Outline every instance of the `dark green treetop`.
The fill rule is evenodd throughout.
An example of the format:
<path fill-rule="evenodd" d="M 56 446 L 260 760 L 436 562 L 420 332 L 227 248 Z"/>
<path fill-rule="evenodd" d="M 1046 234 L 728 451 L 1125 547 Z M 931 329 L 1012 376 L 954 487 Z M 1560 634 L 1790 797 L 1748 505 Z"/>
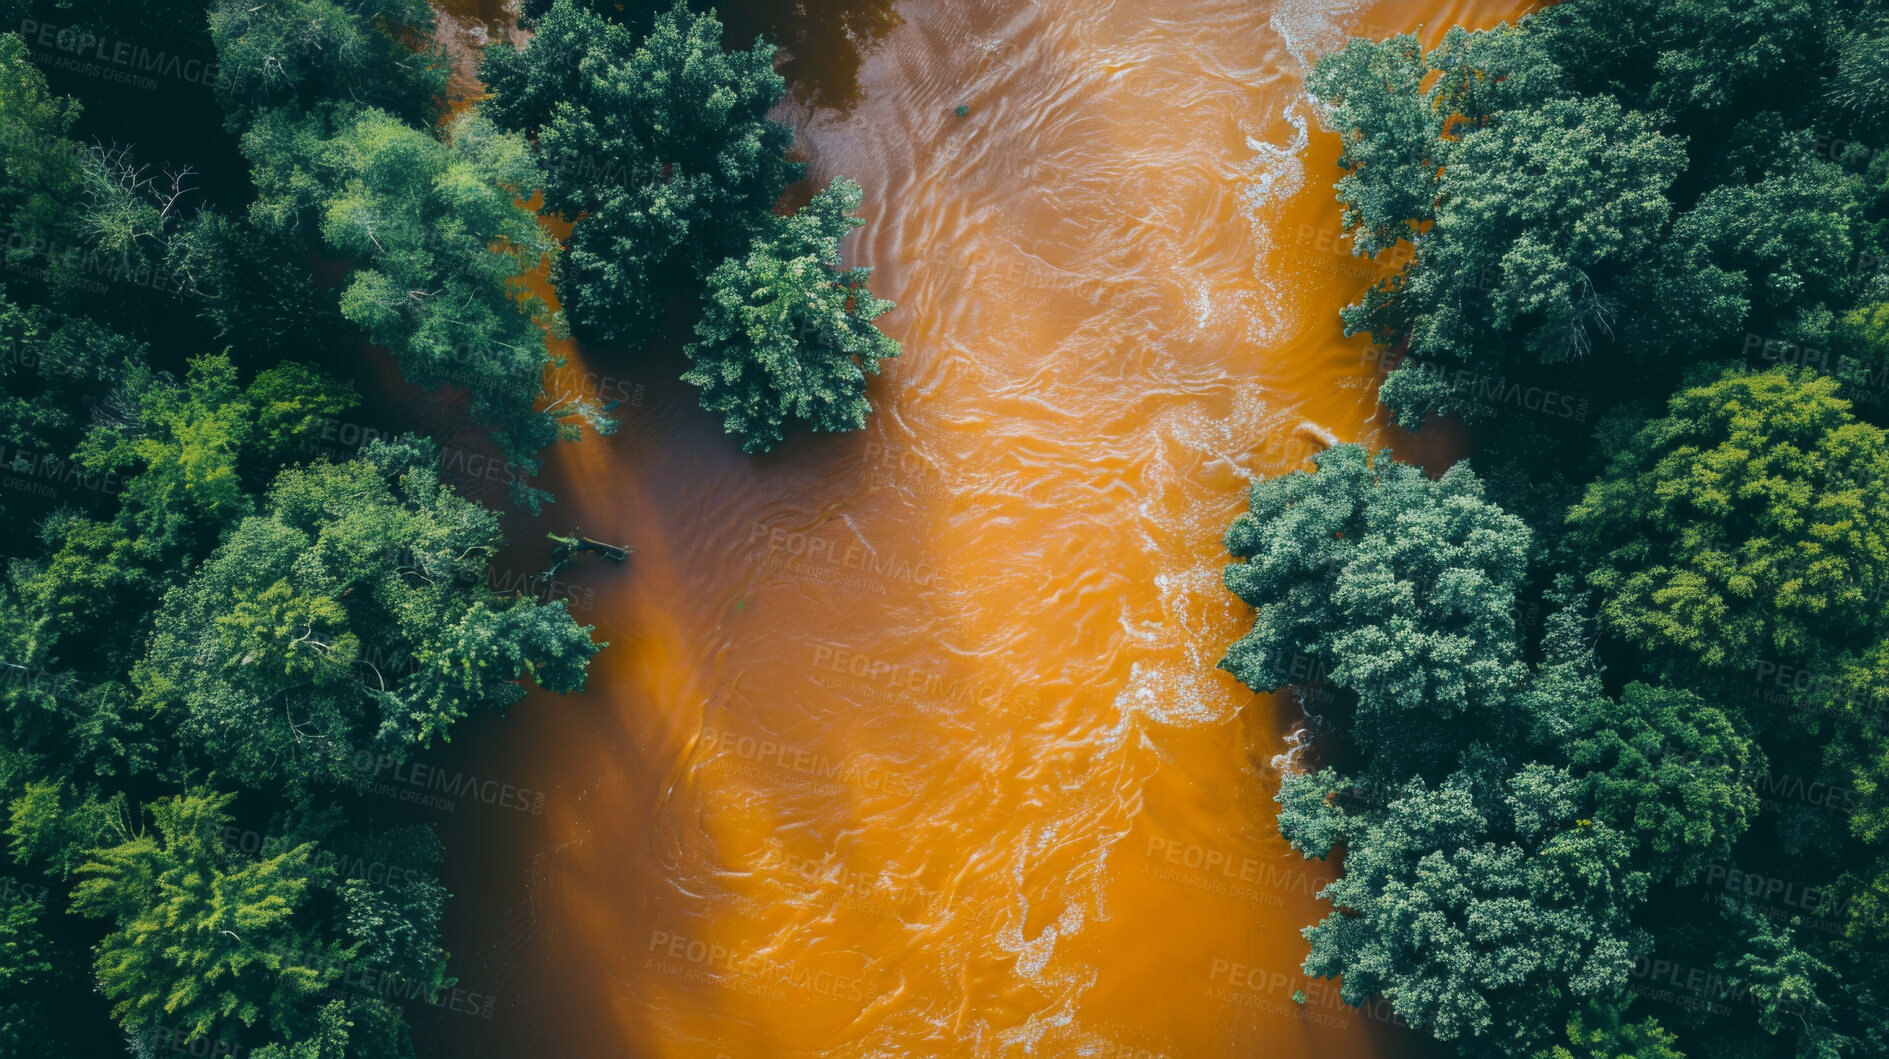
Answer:
<path fill-rule="evenodd" d="M 1344 874 L 1319 894 L 1336 908 L 1304 933 L 1312 946 L 1304 964 L 1307 974 L 1343 977 L 1342 996 L 1355 1005 L 1381 993 L 1410 1024 L 1482 1054 L 1525 1056 L 1550 1045 L 1561 1029 L 1561 1011 L 1624 987 L 1633 960 L 1651 945 L 1648 936 L 1632 924 L 1629 914 L 1645 897 L 1650 879 L 1632 866 L 1633 840 L 1605 823 L 1582 817 L 1581 783 L 1563 771 L 1532 763 L 1508 778 L 1472 771 L 1456 772 L 1434 789 L 1415 780 L 1381 811 L 1351 817 L 1338 832 L 1349 845 Z"/>
<path fill-rule="evenodd" d="M 1226 536 L 1228 551 L 1241 561 L 1225 568 L 1226 587 L 1256 609 L 1253 629 L 1231 646 L 1221 666 L 1255 690 L 1273 690 L 1292 681 L 1296 658 L 1327 670 L 1331 681 L 1358 694 L 1358 714 L 1352 730 L 1362 742 L 1395 741 L 1408 748 L 1423 743 L 1417 732 L 1459 724 L 1467 714 L 1488 725 L 1524 682 L 1514 622 L 1515 595 L 1523 579 L 1531 534 L 1524 523 L 1483 499 L 1481 484 L 1461 463 L 1435 481 L 1384 453 L 1372 464 L 1360 446 L 1340 444 L 1314 457 L 1316 468 L 1253 484 L 1249 510 L 1236 517 Z M 1418 767 L 1425 755 L 1412 750 L 1399 767 Z"/>
<path fill-rule="evenodd" d="M 500 126 L 532 134 L 544 169 L 544 206 L 572 222 L 572 233 L 554 276 L 579 336 L 640 344 L 662 329 L 667 298 L 688 292 L 725 258 L 743 253 L 750 239 L 766 230 L 775 204 L 804 168 L 786 159 L 793 133 L 766 116 L 784 95 L 785 81 L 773 71 L 773 47 L 759 43 L 747 51 L 724 49 L 721 24 L 710 14 L 695 15 L 681 2 L 659 16 L 645 39 L 579 5 L 561 0 L 536 21 L 535 36 L 522 52 L 505 43 L 488 49 L 482 72 L 494 96 L 485 107 Z"/>
<path fill-rule="evenodd" d="M 209 10 L 209 28 L 218 53 L 219 75 L 216 87 L 232 130 L 239 131 L 256 120 L 260 111 L 281 107 L 304 111 L 330 99 L 389 111 L 416 125 L 435 119 L 450 69 L 444 50 L 432 40 L 436 20 L 431 5 L 419 0 L 219 0 Z"/>

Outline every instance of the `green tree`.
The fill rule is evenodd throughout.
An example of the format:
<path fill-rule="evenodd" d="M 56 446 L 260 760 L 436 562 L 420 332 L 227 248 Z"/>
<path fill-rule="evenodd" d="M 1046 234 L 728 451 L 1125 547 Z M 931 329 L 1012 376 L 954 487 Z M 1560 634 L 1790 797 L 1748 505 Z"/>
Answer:
<path fill-rule="evenodd" d="M 1865 127 L 1879 134 L 1885 130 L 1884 115 L 1889 113 L 1889 17 L 1879 15 L 1874 22 L 1838 31 L 1832 38 L 1837 52 L 1836 72 L 1830 87 L 1830 98 L 1835 105 L 1871 124 Z"/>
<path fill-rule="evenodd" d="M 1836 340 L 1857 362 L 1872 372 L 1879 372 L 1889 365 L 1889 297 L 1858 306 L 1843 315 L 1836 328 Z"/>
<path fill-rule="evenodd" d="M 1822 65 L 1839 6 L 1819 0 L 1620 0 L 1584 1 L 1545 8 L 1524 22 L 1542 49 L 1565 68 L 1578 91 L 1611 93 L 1637 109 L 1661 108 L 1690 124 L 1706 125 L 1725 116 L 1776 104 L 1775 85 L 1802 69 Z"/>
<path fill-rule="evenodd" d="M 352 857 L 344 859 L 338 874 L 344 926 L 355 963 L 390 976 L 408 988 L 431 994 L 455 982 L 445 975 L 447 956 L 439 944 L 439 924 L 448 892 L 433 876 L 444 850 L 432 828 L 415 826 L 395 829 L 367 837 Z"/>
<path fill-rule="evenodd" d="M 1648 686 L 1637 682 L 1627 685 L 1618 701 L 1599 699 L 1589 703 L 1566 750 L 1572 773 L 1583 780 L 1594 817 L 1631 836 L 1641 853 L 1635 861 L 1657 879 L 1691 883 L 1709 864 L 1722 862 L 1758 814 L 1758 796 L 1746 783 L 1762 758 L 1751 742 L 1737 732 L 1724 712 L 1682 689 Z"/>
<path fill-rule="evenodd" d="M 1307 89 L 1326 109 L 1326 120 L 1340 133 L 1344 148 L 1337 164 L 1346 172 L 1335 185 L 1344 208 L 1343 225 L 1352 231 L 1355 253 L 1373 256 L 1417 235 L 1422 225 L 1432 219 L 1448 113 L 1440 112 L 1438 93 L 1424 89 L 1423 82 L 1433 71 L 1416 36 L 1407 34 L 1380 41 L 1359 40 L 1320 59 L 1307 83 Z"/>
<path fill-rule="evenodd" d="M 1532 108 L 1500 113 L 1440 148 L 1444 168 L 1436 182 L 1434 223 L 1402 277 L 1381 283 L 1343 313 L 1347 333 L 1369 332 L 1383 346 L 1406 338 L 1409 358 L 1386 379 L 1380 397 L 1412 429 L 1430 414 L 1470 411 L 1444 373 L 1426 369 L 1427 364 L 1500 366 L 1492 351 L 1526 352 L 1541 363 L 1582 359 L 1611 334 L 1622 300 L 1615 280 L 1658 243 L 1671 212 L 1667 191 L 1684 166 L 1683 144 L 1663 135 L 1650 119 L 1604 98 L 1555 98 Z"/>
<path fill-rule="evenodd" d="M 239 1027 L 255 1026 L 271 1005 L 316 995 L 325 984 L 321 972 L 280 955 L 312 948 L 292 918 L 306 900 L 310 877 L 308 845 L 250 861 L 233 855 L 215 838 L 228 823 L 231 794 L 197 792 L 155 801 L 149 808 L 154 830 L 100 850 L 79 870 L 86 877 L 74 890 L 72 908 L 81 915 L 108 920 L 112 928 L 96 950 L 99 985 L 125 1030 L 134 1035 L 170 1026 L 188 1039 L 239 1039 Z"/>
<path fill-rule="evenodd" d="M 1650 947 L 1650 938 L 1630 922 L 1630 912 L 1644 900 L 1650 880 L 1631 866 L 1633 839 L 1601 822 L 1582 818 L 1580 782 L 1562 771 L 1532 763 L 1506 779 L 1472 769 L 1453 774 L 1435 789 L 1413 780 L 1381 811 L 1352 816 L 1338 832 L 1348 846 L 1344 874 L 1319 894 L 1336 909 L 1304 932 L 1311 945 L 1304 971 L 1322 977 L 1342 976 L 1341 996 L 1354 1005 L 1383 994 L 1398 1014 L 1442 1040 L 1459 1040 L 1473 1054 L 1529 1055 L 1551 1045 L 1567 1007 L 1623 989 L 1632 960 Z M 1306 854 L 1324 857 L 1330 850 L 1301 845 Z"/>
<path fill-rule="evenodd" d="M 456 385 L 470 392 L 474 416 L 495 426 L 508 457 L 525 475 L 536 472 L 538 449 L 579 430 L 533 407 L 543 391 L 546 332 L 560 333 L 562 321 L 520 278 L 558 250 L 523 199 L 539 176 L 523 139 L 503 133 L 473 110 L 455 120 L 444 142 L 385 113 L 370 108 L 325 136 L 320 118 L 292 119 L 281 111 L 266 115 L 244 136 L 244 147 L 255 165 L 260 193 L 250 215 L 267 232 L 282 234 L 304 223 L 318 224 L 324 246 L 357 264 L 340 299 L 340 312 L 393 352 L 408 380 L 423 386 Z M 575 411 L 601 430 L 610 426 L 592 401 Z M 514 491 L 520 500 L 535 506 L 543 494 L 520 484 Z"/>
<path fill-rule="evenodd" d="M 219 74 L 216 87 L 233 131 L 249 126 L 263 109 L 309 110 L 331 99 L 389 111 L 416 125 L 432 122 L 445 91 L 449 65 L 444 49 L 434 41 L 435 15 L 423 0 L 217 0 L 209 10 L 209 30 L 218 54 Z"/>
<path fill-rule="evenodd" d="M 1780 925 L 1751 907 L 1722 897 L 1724 917 L 1740 937 L 1736 952 L 1721 956 L 1714 968 L 1726 976 L 1728 988 L 1757 1007 L 1758 1025 L 1768 1034 L 1794 1039 L 1796 1054 L 1827 1059 L 1853 1054 L 1857 1043 L 1837 1026 L 1837 1010 L 1856 1002 L 1838 971 L 1797 940 L 1801 923 L 1797 918 Z"/>
<path fill-rule="evenodd" d="M 485 107 L 500 126 L 532 134 L 543 166 L 544 208 L 573 222 L 567 249 L 553 276 L 580 337 L 642 344 L 661 330 L 667 298 L 693 293 L 700 279 L 769 228 L 773 207 L 804 167 L 786 160 L 793 133 L 766 116 L 782 97 L 786 82 L 773 70 L 774 48 L 761 43 L 744 52 L 724 49 L 721 23 L 711 14 L 693 15 L 681 1 L 658 17 L 640 44 L 629 30 L 569 0 L 561 0 L 535 21 L 533 38 L 522 52 L 505 43 L 488 49 L 481 71 L 494 97 Z"/>
<path fill-rule="evenodd" d="M 6 256 L 9 263 L 26 260 L 40 252 L 63 230 L 66 208 L 79 193 L 82 179 L 81 152 L 66 138 L 81 109 L 77 102 L 52 94 L 20 35 L 11 32 L 0 35 L 0 148 L 0 224 L 20 238 L 7 240 Z"/>
<path fill-rule="evenodd" d="M 1568 516 L 1576 541 L 1597 563 L 1589 579 L 1602 590 L 1601 621 L 1637 646 L 1720 668 L 1773 654 L 1800 659 L 1882 623 L 1871 601 L 1889 586 L 1889 449 L 1882 430 L 1854 419 L 1834 380 L 1806 371 L 1779 368 L 1764 372 L 1735 369 L 1674 395 L 1662 418 L 1609 432 L 1615 457 Z"/>
<path fill-rule="evenodd" d="M 862 222 L 852 215 L 862 198 L 854 183 L 841 177 L 823 189 L 808 205 L 790 217 L 772 219 L 772 232 L 756 239 L 746 258 L 725 260 L 708 278 L 709 302 L 687 352 L 693 365 L 682 379 L 702 388 L 702 407 L 723 414 L 726 431 L 742 437 L 745 452 L 767 451 L 784 439 L 787 427 L 797 424 L 825 432 L 863 429 L 871 407 L 865 393 L 868 376 L 878 372 L 880 360 L 899 356 L 899 346 L 871 322 L 893 307 L 865 288 L 871 269 L 842 267 L 839 241 Z"/>
<path fill-rule="evenodd" d="M 1255 690 L 1271 691 L 1291 682 L 1296 667 L 1329 672 L 1329 681 L 1358 694 L 1358 714 L 1349 734 L 1368 747 L 1402 745 L 1398 767 L 1449 768 L 1449 760 L 1427 761 L 1420 748 L 1462 723 L 1513 727 L 1499 712 L 1524 683 L 1513 613 L 1529 550 L 1529 528 L 1484 499 L 1481 484 L 1465 463 L 1434 480 L 1383 453 L 1371 464 L 1360 446 L 1341 444 L 1314 457 L 1316 472 L 1299 471 L 1252 485 L 1249 507 L 1226 532 L 1227 550 L 1239 561 L 1224 570 L 1227 588 L 1257 610 L 1252 630 L 1231 646 L 1220 665 Z"/>
<path fill-rule="evenodd" d="M 38 897 L 23 897 L 17 889 L 0 904 L 0 996 L 7 998 L 0 1001 L 0 1047 L 13 1055 L 43 1054 L 44 1012 L 33 1002 L 42 999 L 34 994 L 53 977 L 55 968 L 52 961 L 53 945 L 46 936 L 43 920 L 46 914 L 44 900 Z M 18 884 L 12 880 L 6 881 L 16 888 Z"/>
<path fill-rule="evenodd" d="M 68 784 L 44 780 L 26 783 L 9 807 L 7 834 L 12 841 L 14 858 L 39 869 L 48 877 L 64 881 L 90 856 L 89 852 L 114 838 L 130 838 L 122 794 L 102 801 L 94 795 L 76 796 Z"/>
<path fill-rule="evenodd" d="M 240 386 L 235 367 L 226 356 L 214 355 L 193 359 L 182 385 L 165 374 L 135 365 L 126 374 L 121 414 L 94 427 L 77 450 L 77 459 L 93 471 L 125 475 L 120 516 L 147 555 L 172 555 L 195 534 L 200 540 L 251 509 L 251 491 L 328 418 L 357 403 L 351 387 L 291 361 L 264 370 L 246 387 Z"/>
<path fill-rule="evenodd" d="M 1345 149 L 1337 162 L 1345 173 L 1336 184 L 1345 226 L 1353 232 L 1355 253 L 1374 256 L 1406 239 L 1417 244 L 1438 216 L 1439 182 L 1452 153 L 1467 134 L 1498 119 L 1499 111 L 1519 110 L 1562 93 L 1561 71 L 1521 29 L 1505 25 L 1491 31 L 1471 33 L 1453 27 L 1440 47 L 1426 54 L 1415 35 L 1406 34 L 1379 41 L 1361 39 L 1319 58 L 1307 87 L 1324 107 L 1327 122 L 1340 134 Z"/>
<path fill-rule="evenodd" d="M 502 542 L 493 514 L 438 483 L 431 444 L 407 438 L 395 446 L 376 442 L 357 461 L 289 470 L 278 480 L 261 512 L 238 523 L 190 579 L 167 595 L 146 655 L 134 673 L 146 709 L 179 715 L 179 731 L 229 774 L 253 785 L 326 778 L 357 749 L 402 757 L 477 708 L 503 709 L 524 694 L 524 677 L 556 692 L 581 689 L 587 660 L 600 648 L 569 616 L 562 601 L 501 600 L 486 586 L 486 567 Z"/>
<path fill-rule="evenodd" d="M 1572 593 L 1572 579 L 1563 576 L 1548 596 L 1559 608 L 1547 619 L 1539 666 L 1518 703 L 1534 717 L 1529 752 L 1538 759 L 1562 763 L 1583 785 L 1584 813 L 1633 838 L 1636 849 L 1634 864 L 1660 882 L 1691 883 L 1707 865 L 1728 859 L 1732 846 L 1758 816 L 1758 800 L 1747 779 L 1762 768 L 1763 753 L 1737 728 L 1731 715 L 1684 689 L 1629 682 L 1617 699 L 1606 694 L 1590 637 L 1586 604 Z"/>
<path fill-rule="evenodd" d="M 106 396 L 131 366 L 146 361 L 147 346 L 81 317 L 67 317 L 40 307 L 20 307 L 0 295 L 0 414 L 0 441 L 16 466 L 43 455 L 61 459 L 71 454 Z"/>
<path fill-rule="evenodd" d="M 1658 78 L 1652 93 L 1655 102 L 1672 109 L 1695 108 L 1709 113 L 1729 110 L 1748 94 L 1764 92 L 1766 83 L 1796 74 L 1808 57 L 1820 57 L 1828 51 L 1828 35 L 1837 25 L 1837 6 L 1817 0 L 1693 0 L 1659 10 L 1663 24 L 1654 37 L 1665 45 L 1656 63 Z"/>
<path fill-rule="evenodd" d="M 1790 320 L 1843 301 L 1854 278 L 1852 272 L 1863 227 L 1861 182 L 1834 163 L 1809 157 L 1792 133 L 1787 143 L 1777 148 L 1778 166 L 1750 183 L 1728 183 L 1710 189 L 1673 225 L 1672 242 L 1695 250 L 1694 268 L 1709 274 L 1686 278 L 1690 284 L 1733 291 L 1740 308 L 1730 321 L 1734 324 L 1747 318 L 1746 307 L 1756 307 L 1766 320 Z"/>
<path fill-rule="evenodd" d="M 216 356 L 195 359 L 184 383 L 139 365 L 130 367 L 109 408 L 80 445 L 77 464 L 101 482 L 117 483 L 118 508 L 92 517 L 61 509 L 44 519 L 40 534 L 45 558 L 16 560 L 8 574 L 16 590 L 0 602 L 0 615 L 18 620 L 17 627 L 0 620 L 0 639 L 11 656 L 5 660 L 35 678 L 7 691 L 16 736 L 25 747 L 58 745 L 60 754 L 110 775 L 122 767 L 153 768 L 160 739 L 150 717 L 139 712 L 122 678 L 142 650 L 151 613 L 166 589 L 211 548 L 227 525 L 253 509 L 252 489 L 276 472 L 275 462 L 298 449 L 324 416 L 335 414 L 354 402 L 349 389 L 291 362 L 267 369 L 242 389 L 227 358 Z"/>
<path fill-rule="evenodd" d="M 1596 1002 L 1589 1004 L 1569 1018 L 1567 1026 L 1567 1042 L 1538 1055 L 1538 1059 L 1686 1059 L 1675 1047 L 1677 1037 L 1664 1029 L 1655 1018 L 1649 1017 L 1636 1022 L 1626 1022 L 1626 1005 L 1608 1002 Z"/>
<path fill-rule="evenodd" d="M 1309 83 L 1345 142 L 1338 190 L 1356 253 L 1375 255 L 1405 239 L 1416 247 L 1411 263 L 1343 312 L 1347 333 L 1369 333 L 1384 347 L 1406 342 L 1409 356 L 1386 380 L 1380 398 L 1411 428 L 1431 414 L 1476 414 L 1443 368 L 1501 369 L 1512 363 L 1577 361 L 1612 338 L 1625 295 L 1621 278 L 1662 239 L 1672 207 L 1667 193 L 1685 166 L 1684 142 L 1662 134 L 1655 120 L 1604 96 L 1570 95 L 1561 68 L 1525 25 L 1477 33 L 1453 32 L 1428 55 L 1411 35 L 1380 42 L 1358 41 L 1321 59 Z"/>
<path fill-rule="evenodd" d="M 239 344 L 245 352 L 255 357 L 300 356 L 324 360 L 349 341 L 352 331 L 342 319 L 335 294 L 317 289 L 305 252 L 296 245 L 267 237 L 251 222 L 210 207 L 190 217 L 166 243 L 164 267 L 179 289 L 202 303 L 202 316 L 211 322 L 219 339 Z"/>
<path fill-rule="evenodd" d="M 172 546 L 191 524 L 216 524 L 244 513 L 251 503 L 236 468 L 253 426 L 253 410 L 243 398 L 235 367 L 225 356 L 209 356 L 193 359 L 183 385 L 147 368 L 134 368 L 126 382 L 135 416 L 104 424 L 89 433 L 77 452 L 79 460 L 97 471 L 129 474 L 123 495 L 123 511 L 153 552 Z"/>

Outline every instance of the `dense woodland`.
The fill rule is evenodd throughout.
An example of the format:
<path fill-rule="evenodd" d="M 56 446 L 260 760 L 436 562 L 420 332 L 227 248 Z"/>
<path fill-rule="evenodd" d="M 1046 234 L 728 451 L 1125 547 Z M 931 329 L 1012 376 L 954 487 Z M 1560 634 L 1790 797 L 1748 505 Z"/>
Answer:
<path fill-rule="evenodd" d="M 0 809 L 0 1056 L 212 1054 L 297 1059 L 411 1057 L 410 1013 L 491 1003 L 457 988 L 439 937 L 441 844 L 428 825 L 404 823 L 384 779 L 473 714 L 502 712 L 532 688 L 577 691 L 598 644 L 561 601 L 493 589 L 499 514 L 444 482 L 437 440 L 398 431 L 338 454 L 324 440 L 362 405 L 348 378 L 376 357 L 465 409 L 507 461 L 512 503 L 531 512 L 556 499 L 530 482 L 548 445 L 613 428 L 606 405 L 547 392 L 547 335 L 634 346 L 669 337 L 685 346 L 703 403 L 748 451 L 767 451 L 794 430 L 857 430 L 867 417 L 866 378 L 899 350 L 871 322 L 889 308 L 839 256 L 861 194 L 843 178 L 782 213 L 783 192 L 803 175 L 789 130 L 766 117 L 785 91 L 768 44 L 728 48 L 719 21 L 680 5 L 620 22 L 567 0 L 531 7 L 521 43 L 495 43 L 478 70 L 490 92 L 475 104 L 449 105 L 449 64 L 423 0 L 221 0 L 217 3 L 66 1 L 4 5 L 12 32 L 0 36 L 0 214 L 7 268 L 0 275 L 0 461 L 8 477 L 0 502 Z M 150 95 L 61 69 L 69 55 L 149 73 Z M 529 293 L 520 277 L 546 265 L 569 320 Z"/>
<path fill-rule="evenodd" d="M 1353 43 L 1321 60 L 1309 86 L 1344 143 L 1338 192 L 1356 254 L 1408 253 L 1408 263 L 1344 313 L 1345 326 L 1390 352 L 1379 401 L 1407 429 L 1455 415 L 1473 424 L 1472 458 L 1433 478 L 1385 453 L 1340 445 L 1286 476 L 1259 482 L 1228 534 L 1227 586 L 1256 612 L 1222 665 L 1251 688 L 1273 690 L 1317 672 L 1308 757 L 1281 785 L 1279 830 L 1307 856 L 1343 861 L 1324 920 L 1307 928 L 1307 974 L 1339 977 L 1348 1002 L 1381 996 L 1410 1024 L 1476 1058 L 1856 1057 L 1889 1055 L 1889 293 L 1889 6 L 1877 0 L 1568 0 L 1486 33 L 1453 30 L 1429 52 L 1411 36 Z M 1551 394 L 1576 396 L 1600 414 L 1576 418 Z"/>

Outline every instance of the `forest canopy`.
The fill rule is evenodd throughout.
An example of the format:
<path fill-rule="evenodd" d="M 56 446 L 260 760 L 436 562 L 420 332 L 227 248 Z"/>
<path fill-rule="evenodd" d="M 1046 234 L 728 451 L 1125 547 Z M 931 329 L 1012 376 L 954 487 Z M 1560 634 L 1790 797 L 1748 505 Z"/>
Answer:
<path fill-rule="evenodd" d="M 870 269 L 842 262 L 841 240 L 859 224 L 860 189 L 841 177 L 789 212 L 782 197 L 803 174 L 789 129 L 766 117 L 784 93 L 771 45 L 724 49 L 720 22 L 679 5 L 635 29 L 566 3 L 534 8 L 531 45 L 496 44 L 482 68 L 490 91 L 468 99 L 424 0 L 215 0 L 206 6 L 49 0 L 44 18 L 166 47 L 210 71 L 155 128 L 125 93 L 62 94 L 19 34 L 0 32 L 0 221 L 9 234 L 0 298 L 0 460 L 25 482 L 0 508 L 7 555 L 0 597 L 0 1054 L 85 1059 L 104 1054 L 233 1054 L 265 1059 L 393 1059 L 411 1056 L 410 1013 L 480 1000 L 450 974 L 439 923 L 450 896 L 434 876 L 444 852 L 431 827 L 390 812 L 384 777 L 536 690 L 578 692 L 602 643 L 505 550 L 504 510 L 459 491 L 445 465 L 464 440 L 401 427 L 378 394 L 382 359 L 450 425 L 497 449 L 517 518 L 556 500 L 536 480 L 547 445 L 615 429 L 601 395 L 553 391 L 555 345 L 572 327 L 530 280 L 543 272 L 587 340 L 687 348 L 706 405 L 750 452 L 783 443 L 792 429 L 859 430 L 870 411 L 865 380 L 900 350 L 872 321 L 892 307 L 865 289 Z M 153 154 L 183 153 L 192 164 L 150 162 L 142 145 L 82 137 L 87 120 L 154 137 Z M 572 156 L 606 160 L 618 178 L 601 183 L 567 165 Z"/>
<path fill-rule="evenodd" d="M 1307 767 L 1286 773 L 1278 796 L 1280 829 L 1308 858 L 1342 857 L 1342 874 L 1321 894 L 1333 911 L 1308 929 L 1307 974 L 1339 977 L 1352 1004 L 1380 996 L 1414 1026 L 1474 1057 L 1865 1056 L 1886 1053 L 1889 724 L 1884 723 L 1889 546 L 1883 325 L 1889 286 L 1889 164 L 1889 126 L 1889 9 L 1873 0 L 1565 0 L 1488 31 L 1451 30 L 1430 50 L 1411 35 L 1353 42 L 1320 60 L 1308 86 L 1343 145 L 1336 190 L 1354 253 L 1407 261 L 1343 312 L 1344 326 L 1388 350 L 1379 397 L 1390 418 L 1412 430 L 1448 416 L 1477 426 L 1473 456 L 1433 480 L 1390 455 L 1341 445 L 1277 479 L 1260 481 L 1227 535 L 1226 587 L 1255 609 L 1252 631 L 1231 646 L 1222 665 L 1253 689 L 1275 690 L 1306 671 L 1322 675 Z M 1578 394 L 1603 413 L 1593 421 L 1510 412 L 1480 394 L 1518 384 Z M 1789 907 L 1769 898 L 1772 881 L 1820 898 Z"/>
<path fill-rule="evenodd" d="M 384 776 L 530 692 L 583 690 L 590 659 L 605 645 L 506 557 L 502 509 L 462 493 L 446 471 L 465 434 L 436 437 L 400 425 L 375 383 L 382 357 L 440 413 L 416 418 L 467 432 L 502 468 L 513 512 L 535 516 L 556 498 L 535 481 L 550 444 L 615 429 L 603 395 L 554 385 L 558 339 L 684 349 L 688 380 L 747 452 L 767 451 L 795 430 L 855 431 L 868 419 L 867 381 L 899 347 L 872 322 L 889 310 L 840 242 L 860 224 L 857 186 L 838 177 L 787 211 L 783 201 L 804 174 L 791 132 L 767 115 L 783 99 L 773 46 L 727 47 L 714 14 L 681 3 L 648 21 L 564 1 L 530 5 L 526 46 L 494 43 L 482 62 L 454 64 L 425 0 L 213 0 L 207 6 L 53 0 L 9 13 L 161 45 L 211 71 L 153 128 L 138 102 L 55 91 L 26 40 L 0 32 L 0 460 L 32 485 L 0 506 L 0 1054 L 84 1057 L 237 1048 L 257 1059 L 378 1059 L 412 1055 L 406 1007 L 463 1000 L 439 938 L 442 850 L 430 827 L 386 821 Z M 89 114 L 205 161 L 152 164 L 137 144 L 78 132 Z M 60 996 L 100 1001 L 93 1021 L 33 1017 Z"/>

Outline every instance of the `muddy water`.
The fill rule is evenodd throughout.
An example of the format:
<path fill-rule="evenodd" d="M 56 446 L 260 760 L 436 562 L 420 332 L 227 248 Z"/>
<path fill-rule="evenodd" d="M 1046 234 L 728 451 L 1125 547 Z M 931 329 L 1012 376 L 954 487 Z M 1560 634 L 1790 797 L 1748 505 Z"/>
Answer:
<path fill-rule="evenodd" d="M 446 818 L 451 935 L 461 986 L 495 998 L 490 1017 L 443 1017 L 423 1024 L 423 1054 L 511 1056 L 1358 1056 L 1409 1052 L 1412 1039 L 1383 1018 L 1355 1012 L 1297 970 L 1329 865 L 1302 862 L 1275 834 L 1270 799 L 1300 704 L 1249 694 L 1213 665 L 1248 617 L 1220 587 L 1221 535 L 1252 479 L 1296 465 L 1323 439 L 1377 439 L 1374 355 L 1339 335 L 1335 313 L 1378 273 L 1335 242 L 1334 138 L 1318 129 L 1299 90 L 1305 61 L 1353 32 L 1492 23 L 1525 7 L 1519 0 L 1353 3 L 1342 0 L 1143 0 L 1131 3 L 952 3 L 902 2 L 841 87 L 787 106 L 817 177 L 849 173 L 866 188 L 865 226 L 848 247 L 898 309 L 882 321 L 906 350 L 872 389 L 877 413 L 861 435 L 796 439 L 771 457 L 744 459 L 674 379 L 679 359 L 569 349 L 571 383 L 619 401 L 620 433 L 557 450 L 546 482 L 561 498 L 540 523 L 514 522 L 515 539 L 570 528 L 637 547 L 628 567 L 571 570 L 579 615 L 609 641 L 584 696 L 533 699 L 457 744 L 451 765 L 544 795 L 537 814 L 466 803 Z"/>

